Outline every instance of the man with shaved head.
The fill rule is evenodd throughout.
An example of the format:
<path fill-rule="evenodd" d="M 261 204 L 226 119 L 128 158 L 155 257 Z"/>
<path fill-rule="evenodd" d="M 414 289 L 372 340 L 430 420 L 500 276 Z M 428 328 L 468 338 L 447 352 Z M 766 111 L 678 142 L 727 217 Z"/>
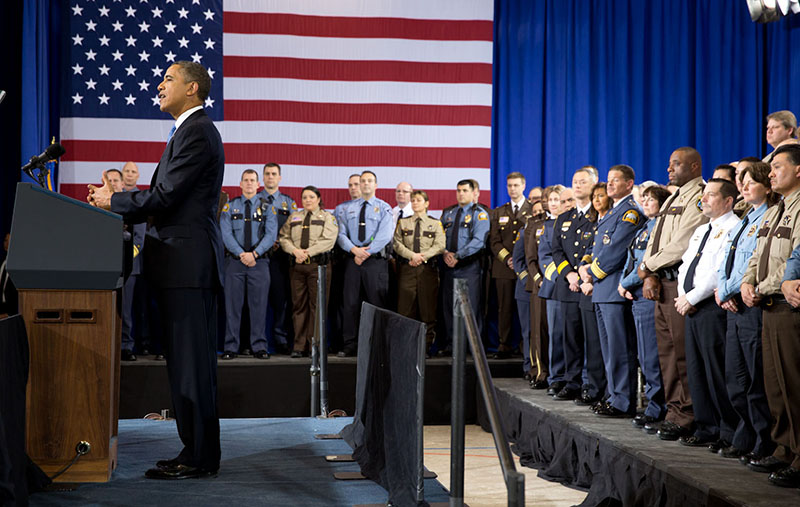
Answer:
<path fill-rule="evenodd" d="M 685 349 L 685 317 L 675 308 L 674 301 L 678 296 L 678 269 L 693 232 L 702 224 L 707 223 L 709 219 L 702 214 L 701 200 L 704 184 L 702 177 L 702 161 L 699 153 L 692 147 L 681 147 L 671 154 L 668 167 L 669 183 L 679 187 L 661 208 L 638 273 L 643 282 L 643 297 L 656 301 L 655 318 L 657 342 L 667 404 L 666 420 L 659 424 L 655 422 L 646 424 L 645 431 L 655 433 L 663 440 L 675 440 L 693 433 L 694 415 L 688 383 Z"/>
<path fill-rule="evenodd" d="M 410 183 L 406 182 L 400 182 L 396 187 L 395 193 L 396 205 L 392 210 L 393 220 L 393 224 L 396 225 L 399 219 L 409 217 L 413 215 L 413 211 L 411 208 L 410 199 L 413 189 Z"/>

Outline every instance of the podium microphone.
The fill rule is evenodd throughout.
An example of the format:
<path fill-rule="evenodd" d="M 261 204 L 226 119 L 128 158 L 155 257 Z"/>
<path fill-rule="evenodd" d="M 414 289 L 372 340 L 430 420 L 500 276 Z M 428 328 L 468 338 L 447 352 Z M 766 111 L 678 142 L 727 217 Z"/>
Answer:
<path fill-rule="evenodd" d="M 5 99 L 6 95 L 6 91 L 4 90 L 0 90 L 0 104 Z"/>
<path fill-rule="evenodd" d="M 60 143 L 55 143 L 48 146 L 44 152 L 37 156 L 33 156 L 28 163 L 21 168 L 23 172 L 33 179 L 36 179 L 33 173 L 33 170 L 44 163 L 50 160 L 56 159 L 63 155 L 66 151 Z"/>

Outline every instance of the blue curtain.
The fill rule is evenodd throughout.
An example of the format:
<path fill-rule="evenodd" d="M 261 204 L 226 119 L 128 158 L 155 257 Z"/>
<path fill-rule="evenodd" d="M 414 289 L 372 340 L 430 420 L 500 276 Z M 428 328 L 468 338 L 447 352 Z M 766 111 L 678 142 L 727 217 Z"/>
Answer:
<path fill-rule="evenodd" d="M 40 154 L 51 142 L 54 136 L 58 141 L 58 98 L 60 67 L 59 49 L 62 43 L 60 25 L 60 2 L 44 0 L 25 0 L 23 7 L 21 77 L 22 85 L 21 108 L 21 160 L 24 165 L 31 156 Z M 22 181 L 32 181 L 29 177 L 23 174 Z M 55 173 L 51 174 L 53 186 L 55 189 Z"/>
<path fill-rule="evenodd" d="M 686 145 L 697 147 L 703 158 L 705 176 L 709 177 L 714 166 L 747 156 L 764 156 L 764 116 L 775 109 L 791 109 L 800 114 L 800 96 L 789 91 L 800 75 L 800 44 L 799 15 L 763 27 L 752 22 L 744 2 L 725 0 L 674 1 L 670 0 L 495 0 L 495 21 L 492 198 L 494 207 L 506 201 L 505 176 L 515 170 L 527 176 L 528 187 L 570 182 L 573 171 L 584 164 L 597 165 L 604 180 L 609 166 L 623 162 L 635 168 L 638 183 L 648 178 L 665 183 L 668 156 L 675 148 Z"/>

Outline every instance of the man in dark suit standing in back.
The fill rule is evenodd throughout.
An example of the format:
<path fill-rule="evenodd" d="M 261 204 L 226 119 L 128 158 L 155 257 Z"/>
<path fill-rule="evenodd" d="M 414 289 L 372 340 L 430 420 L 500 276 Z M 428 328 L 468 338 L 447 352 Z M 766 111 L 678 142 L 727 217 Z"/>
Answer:
<path fill-rule="evenodd" d="M 178 431 L 184 447 L 176 458 L 157 462 L 156 467 L 147 471 L 146 477 L 157 479 L 181 479 L 214 475 L 219 468 L 220 450 L 216 367 L 217 320 L 216 294 L 222 287 L 222 242 L 216 215 L 224 168 L 224 153 L 220 134 L 202 107 L 209 93 L 211 81 L 207 72 L 200 64 L 180 60 L 168 68 L 158 89 L 161 111 L 170 113 L 176 120 L 167 139 L 167 144 L 147 190 L 112 194 L 108 180 L 101 189 L 90 185 L 88 201 L 95 206 L 121 214 L 130 223 L 142 222 L 149 217 L 151 226 L 146 235 L 143 252 L 144 273 L 150 286 L 156 290 L 166 351 L 168 375 Z"/>

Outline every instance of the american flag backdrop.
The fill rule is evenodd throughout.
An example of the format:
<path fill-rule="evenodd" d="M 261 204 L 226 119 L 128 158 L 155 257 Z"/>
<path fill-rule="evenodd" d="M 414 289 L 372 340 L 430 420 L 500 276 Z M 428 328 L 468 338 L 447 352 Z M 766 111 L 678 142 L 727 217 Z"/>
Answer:
<path fill-rule="evenodd" d="M 181 59 L 201 62 L 212 74 L 212 89 L 205 108 L 223 136 L 226 158 L 224 189 L 233 196 L 241 194 L 238 185 L 243 169 L 260 169 L 266 161 L 282 164 L 281 190 L 298 199 L 301 187 L 311 184 L 320 188 L 328 208 L 349 198 L 346 188 L 348 176 L 369 168 L 378 175 L 379 197 L 394 205 L 394 186 L 402 180 L 429 192 L 432 210 L 455 203 L 455 185 L 459 179 L 474 178 L 481 184 L 483 202 L 489 202 L 492 80 L 493 0 L 70 0 L 68 54 L 61 100 L 60 138 L 67 151 L 59 165 L 60 192 L 79 199 L 85 198 L 87 183 L 99 183 L 102 171 L 134 160 L 140 169 L 140 185 L 148 185 L 174 120 L 159 110 L 156 89 L 169 65 Z"/>

